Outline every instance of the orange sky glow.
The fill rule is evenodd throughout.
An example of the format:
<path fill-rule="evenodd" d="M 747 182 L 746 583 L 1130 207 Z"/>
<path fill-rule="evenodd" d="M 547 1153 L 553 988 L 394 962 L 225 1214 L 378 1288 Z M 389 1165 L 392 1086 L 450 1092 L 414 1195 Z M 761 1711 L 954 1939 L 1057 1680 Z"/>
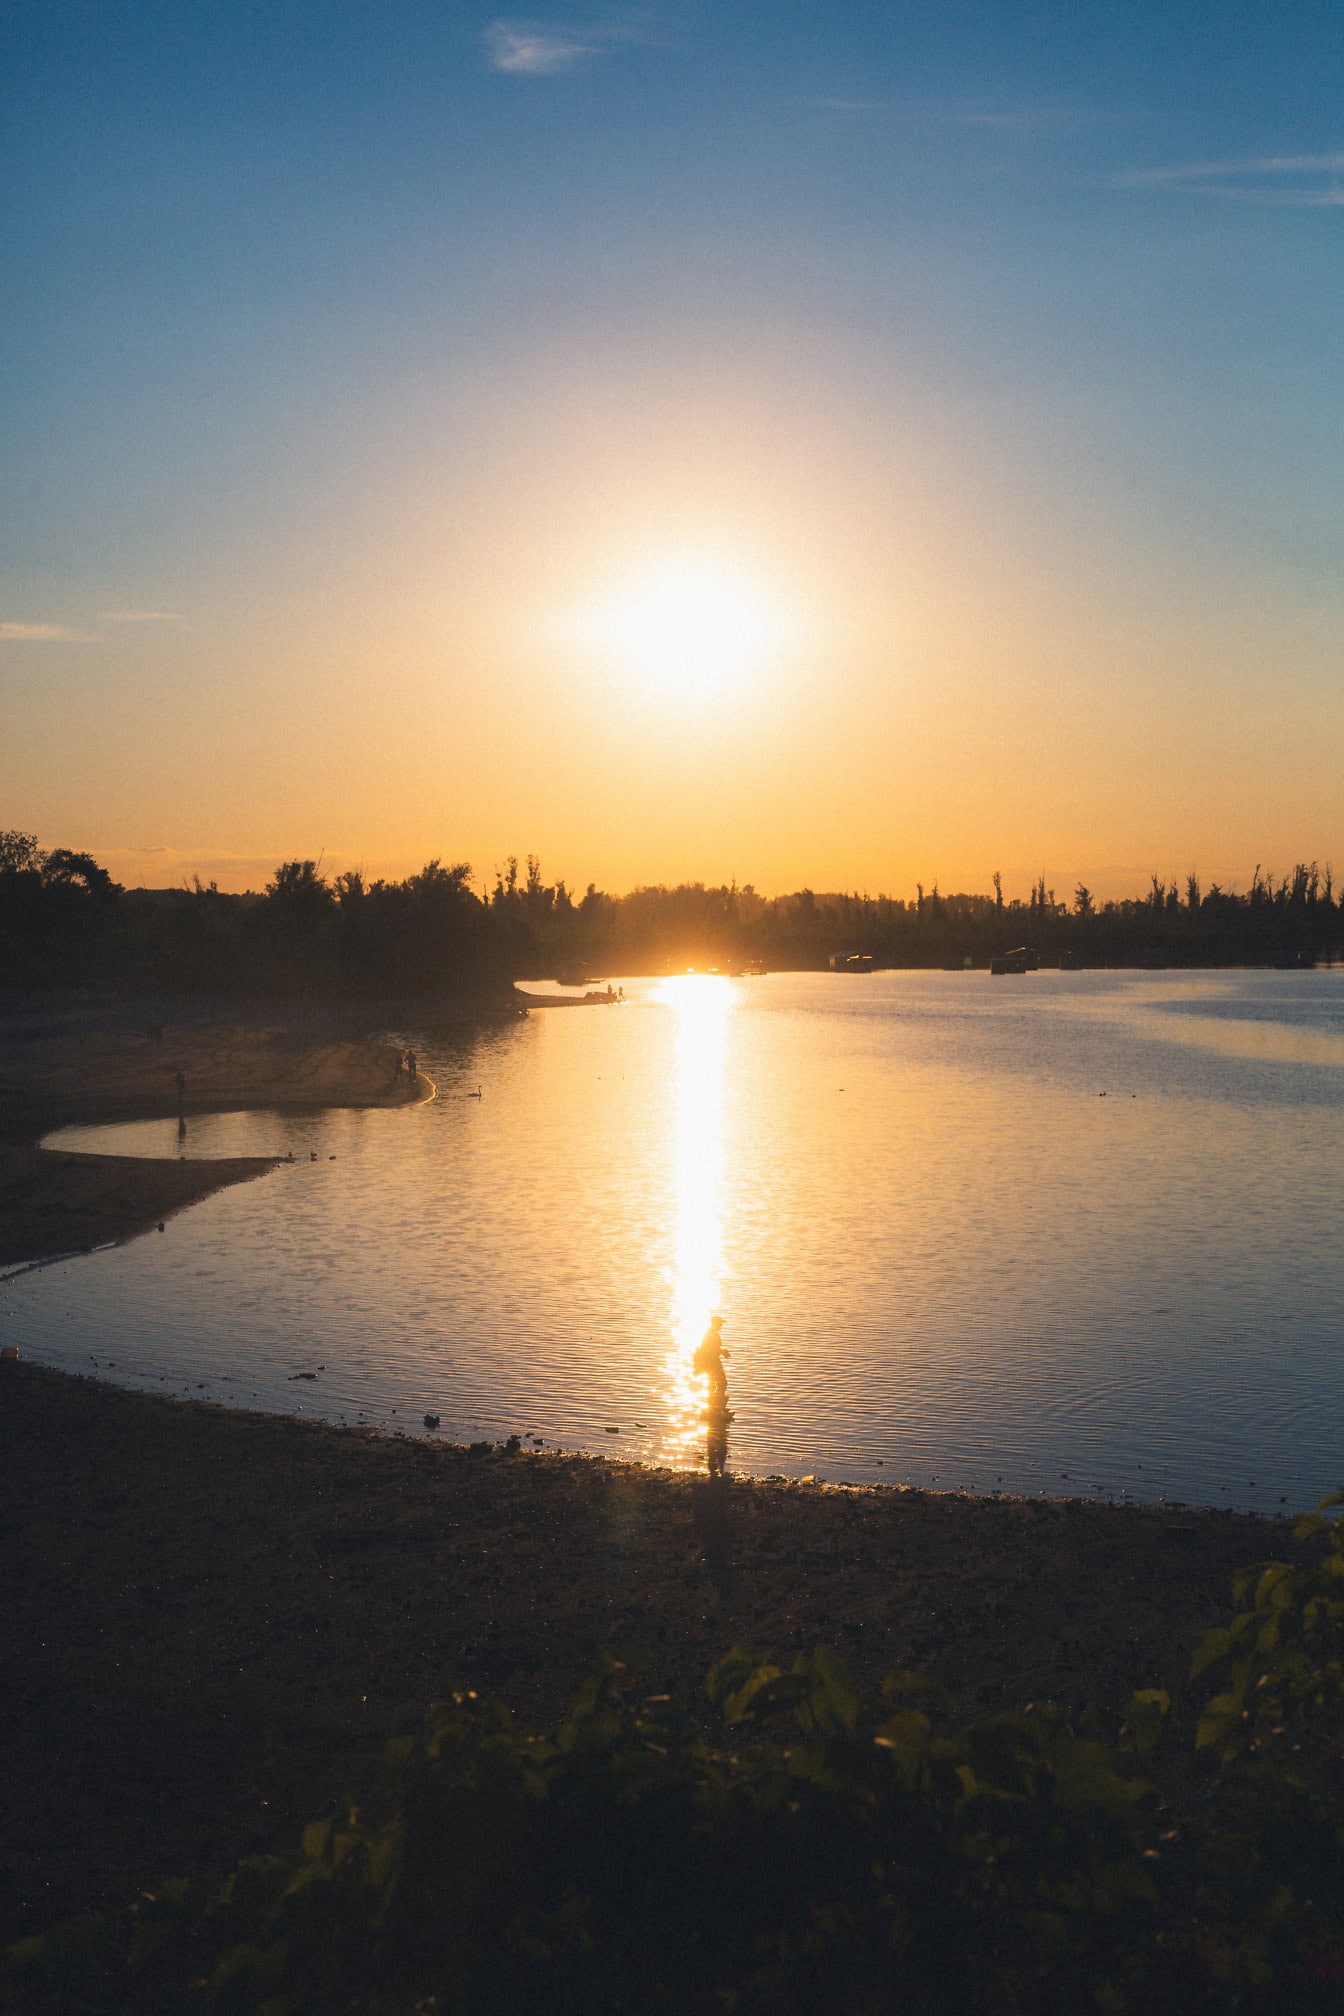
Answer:
<path fill-rule="evenodd" d="M 1338 103 L 1305 39 L 1264 67 L 1253 40 L 1213 30 L 1165 70 L 1099 13 L 1058 39 L 1029 22 L 935 9 L 926 38 L 892 10 L 789 16 L 767 48 L 738 9 L 632 15 L 621 34 L 510 38 L 488 13 L 401 10 L 367 63 L 317 12 L 277 8 L 263 62 L 174 5 L 179 41 L 109 14 L 75 69 L 38 14 L 17 65 L 6 465 L 0 492 L 0 824 L 95 854 L 125 884 L 260 887 L 287 857 L 398 878 L 433 858 L 471 863 L 479 890 L 511 853 L 580 889 L 700 880 L 888 894 L 1047 886 L 1120 896 L 1192 870 L 1232 888 L 1303 858 L 1344 865 L 1344 601 L 1335 536 L 1344 500 L 1337 373 L 1340 282 L 1336 154 L 1315 151 Z"/>

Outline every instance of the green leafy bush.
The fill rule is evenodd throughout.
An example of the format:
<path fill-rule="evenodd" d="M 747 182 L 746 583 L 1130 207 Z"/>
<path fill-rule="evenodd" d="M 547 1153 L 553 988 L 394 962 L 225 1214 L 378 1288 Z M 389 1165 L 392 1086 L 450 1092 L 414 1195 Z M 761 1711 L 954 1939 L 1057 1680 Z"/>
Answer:
<path fill-rule="evenodd" d="M 23 2011 L 200 2009 L 231 2016 L 494 2016 L 515 2011 L 653 2016 L 799 2016 L 818 2009 L 945 2016 L 982 2012 L 1336 2012 L 1344 1999 L 1344 1902 L 1340 1797 L 1344 1544 L 1325 1510 L 1300 1525 L 1309 1558 L 1261 1569 L 1237 1585 L 1251 1607 L 1201 1643 L 1195 1670 L 1221 1669 L 1227 1687 L 1208 1702 L 1198 1729 L 1209 1781 L 1181 1816 L 1163 1808 L 1136 1761 L 1166 1738 L 1167 1697 L 1153 1689 L 1135 1697 L 1124 1729 L 1110 1746 L 1051 1706 L 953 1727 L 919 1679 L 896 1675 L 876 1699 L 860 1699 L 840 1658 L 822 1647 L 783 1670 L 734 1651 L 709 1674 L 702 1704 L 638 1691 L 620 1664 L 607 1660 L 554 1733 L 532 1734 L 466 1689 L 431 1707 L 421 1737 L 392 1746 L 385 1803 L 311 1824 L 291 1852 L 243 1861 L 219 1889 L 172 1884 L 117 1923 L 81 1920 L 10 1950 L 11 2006 Z"/>

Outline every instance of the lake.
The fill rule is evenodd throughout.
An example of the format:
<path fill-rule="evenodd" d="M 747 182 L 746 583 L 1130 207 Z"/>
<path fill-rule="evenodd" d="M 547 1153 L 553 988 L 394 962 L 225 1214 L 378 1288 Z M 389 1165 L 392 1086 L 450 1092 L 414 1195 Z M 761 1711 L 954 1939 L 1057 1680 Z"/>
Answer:
<path fill-rule="evenodd" d="M 505 1438 L 679 1466 L 704 1461 L 703 1399 L 689 1362 L 710 1310 L 722 1310 L 731 1384 L 731 1469 L 786 1476 L 1298 1510 L 1344 1481 L 1339 1395 L 1344 1269 L 1338 1174 L 1344 1165 L 1344 972 L 784 975 L 626 980 L 622 1006 L 548 1009 L 478 1031 L 399 1029 L 440 1091 L 430 1104 L 391 1111 L 223 1114 L 189 1121 L 189 1155 L 294 1154 L 294 1164 L 216 1195 L 133 1243 L 9 1277 L 0 1285 L 0 1327 L 32 1360 L 156 1390 L 421 1434 L 426 1411 L 452 1439 Z M 86 1151 L 176 1155 L 176 1122 L 65 1130 L 51 1140 Z"/>

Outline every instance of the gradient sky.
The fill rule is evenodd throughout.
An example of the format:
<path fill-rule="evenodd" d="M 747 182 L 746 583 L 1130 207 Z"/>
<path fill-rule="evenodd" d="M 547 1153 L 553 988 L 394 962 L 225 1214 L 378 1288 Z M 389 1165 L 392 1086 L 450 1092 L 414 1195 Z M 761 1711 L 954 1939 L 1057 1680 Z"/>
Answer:
<path fill-rule="evenodd" d="M 513 850 L 580 885 L 737 876 L 762 888 L 985 889 L 991 872 L 1117 894 L 1187 868 L 1244 888 L 1254 864 L 1344 856 L 1344 424 L 1344 30 L 1325 0 L 1289 4 L 675 5 L 502 17 L 480 7 L 271 0 L 10 1 L 0 58 L 0 824 L 94 852 L 126 882 L 258 885 L 290 854 L 401 875 L 432 855 L 471 861 L 482 881 Z M 709 568 L 779 620 L 768 649 L 670 692 L 604 640 L 601 614 L 666 565 Z"/>

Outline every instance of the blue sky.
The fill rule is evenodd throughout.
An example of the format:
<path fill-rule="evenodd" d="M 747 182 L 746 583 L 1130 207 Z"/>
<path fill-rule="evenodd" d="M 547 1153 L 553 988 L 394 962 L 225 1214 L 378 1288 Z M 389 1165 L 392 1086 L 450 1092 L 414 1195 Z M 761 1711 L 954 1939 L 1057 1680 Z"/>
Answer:
<path fill-rule="evenodd" d="M 1267 850 L 1329 851 L 1340 746 L 1341 317 L 1344 51 L 1326 6 L 658 6 L 517 16 L 429 5 L 58 5 L 9 7 L 3 53 L 0 555 L 0 821 L 117 856 L 247 863 L 326 842 L 343 858 L 489 857 L 531 844 L 583 880 L 726 873 L 902 886 L 917 873 L 984 882 L 995 863 L 1099 876 L 1196 865 L 1236 876 Z M 701 535 L 779 576 L 814 565 L 833 640 L 795 690 L 798 740 L 736 824 L 707 805 L 698 848 L 676 843 L 688 772 L 709 762 L 704 735 L 651 723 L 669 793 L 639 845 L 576 729 L 566 756 L 592 816 L 586 833 L 552 783 L 554 696 L 509 627 L 508 609 L 562 594 L 567 570 L 596 579 L 624 521 L 645 541 Z M 790 847 L 772 829 L 810 737 L 837 734 L 836 768 L 852 762 L 838 723 L 863 711 L 911 810 L 894 832 L 874 773 L 872 804 L 837 785 Z M 311 734 L 312 776 L 295 792 L 248 708 L 263 693 L 291 749 L 325 695 L 358 723 L 369 775 L 327 727 Z M 385 726 L 441 707 L 469 729 L 478 757 L 459 774 L 451 737 L 410 759 Z M 1020 804 L 994 787 L 990 758 L 1028 762 L 1022 717 L 1037 707 L 1052 750 Z M 1045 789 L 1070 763 L 1069 712 L 1086 743 L 1087 805 Z M 1161 735 L 1127 739 L 1109 709 L 1127 680 L 1135 709 L 1164 713 Z M 740 777 L 747 719 L 718 726 L 714 745 Z M 986 710 L 985 747 L 967 758 L 958 727 L 968 704 Z M 201 788 L 204 735 L 230 788 Z M 123 773 L 150 746 L 155 774 L 131 792 Z"/>

